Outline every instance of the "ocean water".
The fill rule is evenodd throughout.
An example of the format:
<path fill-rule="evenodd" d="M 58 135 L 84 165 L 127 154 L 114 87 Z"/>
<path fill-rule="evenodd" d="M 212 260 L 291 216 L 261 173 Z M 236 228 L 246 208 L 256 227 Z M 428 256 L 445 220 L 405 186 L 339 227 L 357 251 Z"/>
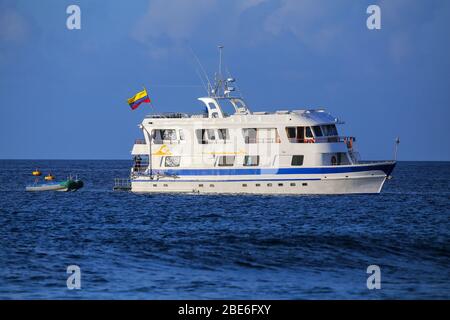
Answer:
<path fill-rule="evenodd" d="M 400 162 L 394 171 L 394 179 L 388 181 L 380 195 L 315 196 L 195 195 L 168 194 L 144 195 L 112 191 L 114 177 L 126 177 L 131 163 L 127 161 L 60 161 L 2 160 L 0 164 L 0 299 L 321 299 L 450 299 L 450 162 Z M 61 179 L 70 173 L 77 173 L 85 182 L 85 188 L 73 193 L 26 193 L 24 186 L 34 180 L 30 173 L 36 166 L 45 172 L 49 169 Z M 366 285 L 368 265 L 379 265 L 381 272 L 381 290 L 369 290 Z M 81 290 L 69 290 L 66 285 L 68 265 L 78 265 L 81 270 Z"/>

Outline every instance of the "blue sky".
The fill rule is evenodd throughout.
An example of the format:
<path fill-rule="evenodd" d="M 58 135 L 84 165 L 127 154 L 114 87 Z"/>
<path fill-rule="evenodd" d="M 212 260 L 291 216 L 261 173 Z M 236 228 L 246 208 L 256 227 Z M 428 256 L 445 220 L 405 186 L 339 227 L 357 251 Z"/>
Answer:
<path fill-rule="evenodd" d="M 252 111 L 324 107 L 346 122 L 342 133 L 356 136 L 360 153 L 364 159 L 392 159 L 394 137 L 400 136 L 399 160 L 450 160 L 450 127 L 447 123 L 450 118 L 450 45 L 449 40 L 450 0 L 399 0 L 373 1 L 355 0 L 330 1 L 306 0 L 252 0 L 230 1 L 206 0 L 138 0 L 134 1 L 104 0 L 67 1 L 63 0 L 0 0 L 0 158 L 49 159 L 128 159 L 135 138 L 142 137 L 137 125 L 150 110 L 150 105 L 143 105 L 136 111 L 131 112 L 125 100 L 146 85 L 157 111 L 193 112 L 203 110 L 196 98 L 204 94 L 190 49 L 194 50 L 210 74 L 217 69 L 217 44 L 225 44 L 224 61 L 228 69 L 238 80 L 238 84 Z M 366 9 L 372 3 L 381 7 L 382 30 L 369 31 L 366 26 Z M 66 7 L 75 3 L 81 7 L 81 30 L 67 30 L 66 25 Z"/>

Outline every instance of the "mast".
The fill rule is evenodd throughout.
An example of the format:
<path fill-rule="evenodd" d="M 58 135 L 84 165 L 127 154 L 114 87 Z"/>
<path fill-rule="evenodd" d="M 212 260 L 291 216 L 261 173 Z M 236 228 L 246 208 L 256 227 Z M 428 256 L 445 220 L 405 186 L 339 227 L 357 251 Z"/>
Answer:
<path fill-rule="evenodd" d="M 400 138 L 398 136 L 395 141 L 394 154 L 394 160 L 397 161 L 398 146 L 400 142 Z"/>
<path fill-rule="evenodd" d="M 221 81 L 222 77 L 222 50 L 224 47 L 223 45 L 219 45 L 218 47 L 219 51 L 219 78 Z"/>
<path fill-rule="evenodd" d="M 219 53 L 219 69 L 218 73 L 215 73 L 215 80 L 214 87 L 211 91 L 211 92 L 210 96 L 216 98 L 222 98 L 226 95 L 223 93 L 227 90 L 226 87 L 226 82 L 223 78 L 222 71 L 222 53 L 224 46 L 222 45 L 218 45 Z"/>
<path fill-rule="evenodd" d="M 219 101 L 224 100 L 228 100 L 232 104 L 234 108 L 236 113 L 243 114 L 247 114 L 251 113 L 247 107 L 242 97 L 238 97 L 233 94 L 236 89 L 233 85 L 235 82 L 235 78 L 231 77 L 231 74 L 228 78 L 224 78 L 222 73 L 222 69 L 223 57 L 222 57 L 224 46 L 219 44 L 217 47 L 219 51 L 219 70 L 214 75 L 214 85 L 209 88 L 208 93 L 208 98 L 202 98 L 198 99 L 205 103 L 209 115 L 211 115 L 219 109 L 220 109 L 220 114 L 223 115 Z M 215 107 L 211 108 L 211 104 L 209 102 L 212 98 Z"/>

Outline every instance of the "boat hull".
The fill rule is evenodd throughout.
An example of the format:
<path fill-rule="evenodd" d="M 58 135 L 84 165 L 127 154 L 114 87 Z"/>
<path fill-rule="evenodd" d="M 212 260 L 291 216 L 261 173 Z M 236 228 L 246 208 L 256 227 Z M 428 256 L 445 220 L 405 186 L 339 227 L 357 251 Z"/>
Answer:
<path fill-rule="evenodd" d="M 28 186 L 26 187 L 26 191 L 31 191 L 35 192 L 42 191 L 61 191 L 63 192 L 68 191 L 68 188 L 65 186 L 58 184 L 50 184 L 46 185 L 36 185 Z"/>
<path fill-rule="evenodd" d="M 68 180 L 66 181 L 60 182 L 56 182 L 40 184 L 35 184 L 27 186 L 25 190 L 28 191 L 32 192 L 49 191 L 59 191 L 63 192 L 70 191 L 75 191 L 83 187 L 83 182 L 80 180 Z"/>
<path fill-rule="evenodd" d="M 131 182 L 131 191 L 140 193 L 171 192 L 200 193 L 263 194 L 361 194 L 380 193 L 385 182 L 395 166 L 395 161 L 382 163 L 336 167 L 304 168 L 305 174 L 297 173 L 303 171 L 291 171 L 280 169 L 267 174 L 226 175 L 202 176 L 182 175 L 174 177 L 152 178 L 145 176 L 135 177 Z"/>

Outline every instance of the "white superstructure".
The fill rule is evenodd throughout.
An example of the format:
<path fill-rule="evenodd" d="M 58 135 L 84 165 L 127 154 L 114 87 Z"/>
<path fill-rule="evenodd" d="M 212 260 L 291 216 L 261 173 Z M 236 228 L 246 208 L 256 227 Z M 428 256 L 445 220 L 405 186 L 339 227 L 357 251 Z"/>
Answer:
<path fill-rule="evenodd" d="M 145 139 L 135 141 L 132 151 L 135 163 L 131 171 L 131 191 L 136 192 L 171 192 L 226 193 L 290 194 L 336 194 L 359 193 L 379 193 L 385 181 L 395 167 L 395 161 L 373 162 L 361 162 L 354 146 L 354 137 L 341 137 L 336 126 L 342 123 L 323 109 L 267 112 L 251 112 L 243 99 L 234 95 L 234 78 L 224 79 L 219 71 L 214 86 L 208 86 L 209 97 L 198 98 L 205 105 L 205 113 L 190 115 L 182 113 L 155 114 L 145 117 L 140 126 Z M 224 112 L 224 108 L 227 103 L 235 112 L 229 115 Z"/>

